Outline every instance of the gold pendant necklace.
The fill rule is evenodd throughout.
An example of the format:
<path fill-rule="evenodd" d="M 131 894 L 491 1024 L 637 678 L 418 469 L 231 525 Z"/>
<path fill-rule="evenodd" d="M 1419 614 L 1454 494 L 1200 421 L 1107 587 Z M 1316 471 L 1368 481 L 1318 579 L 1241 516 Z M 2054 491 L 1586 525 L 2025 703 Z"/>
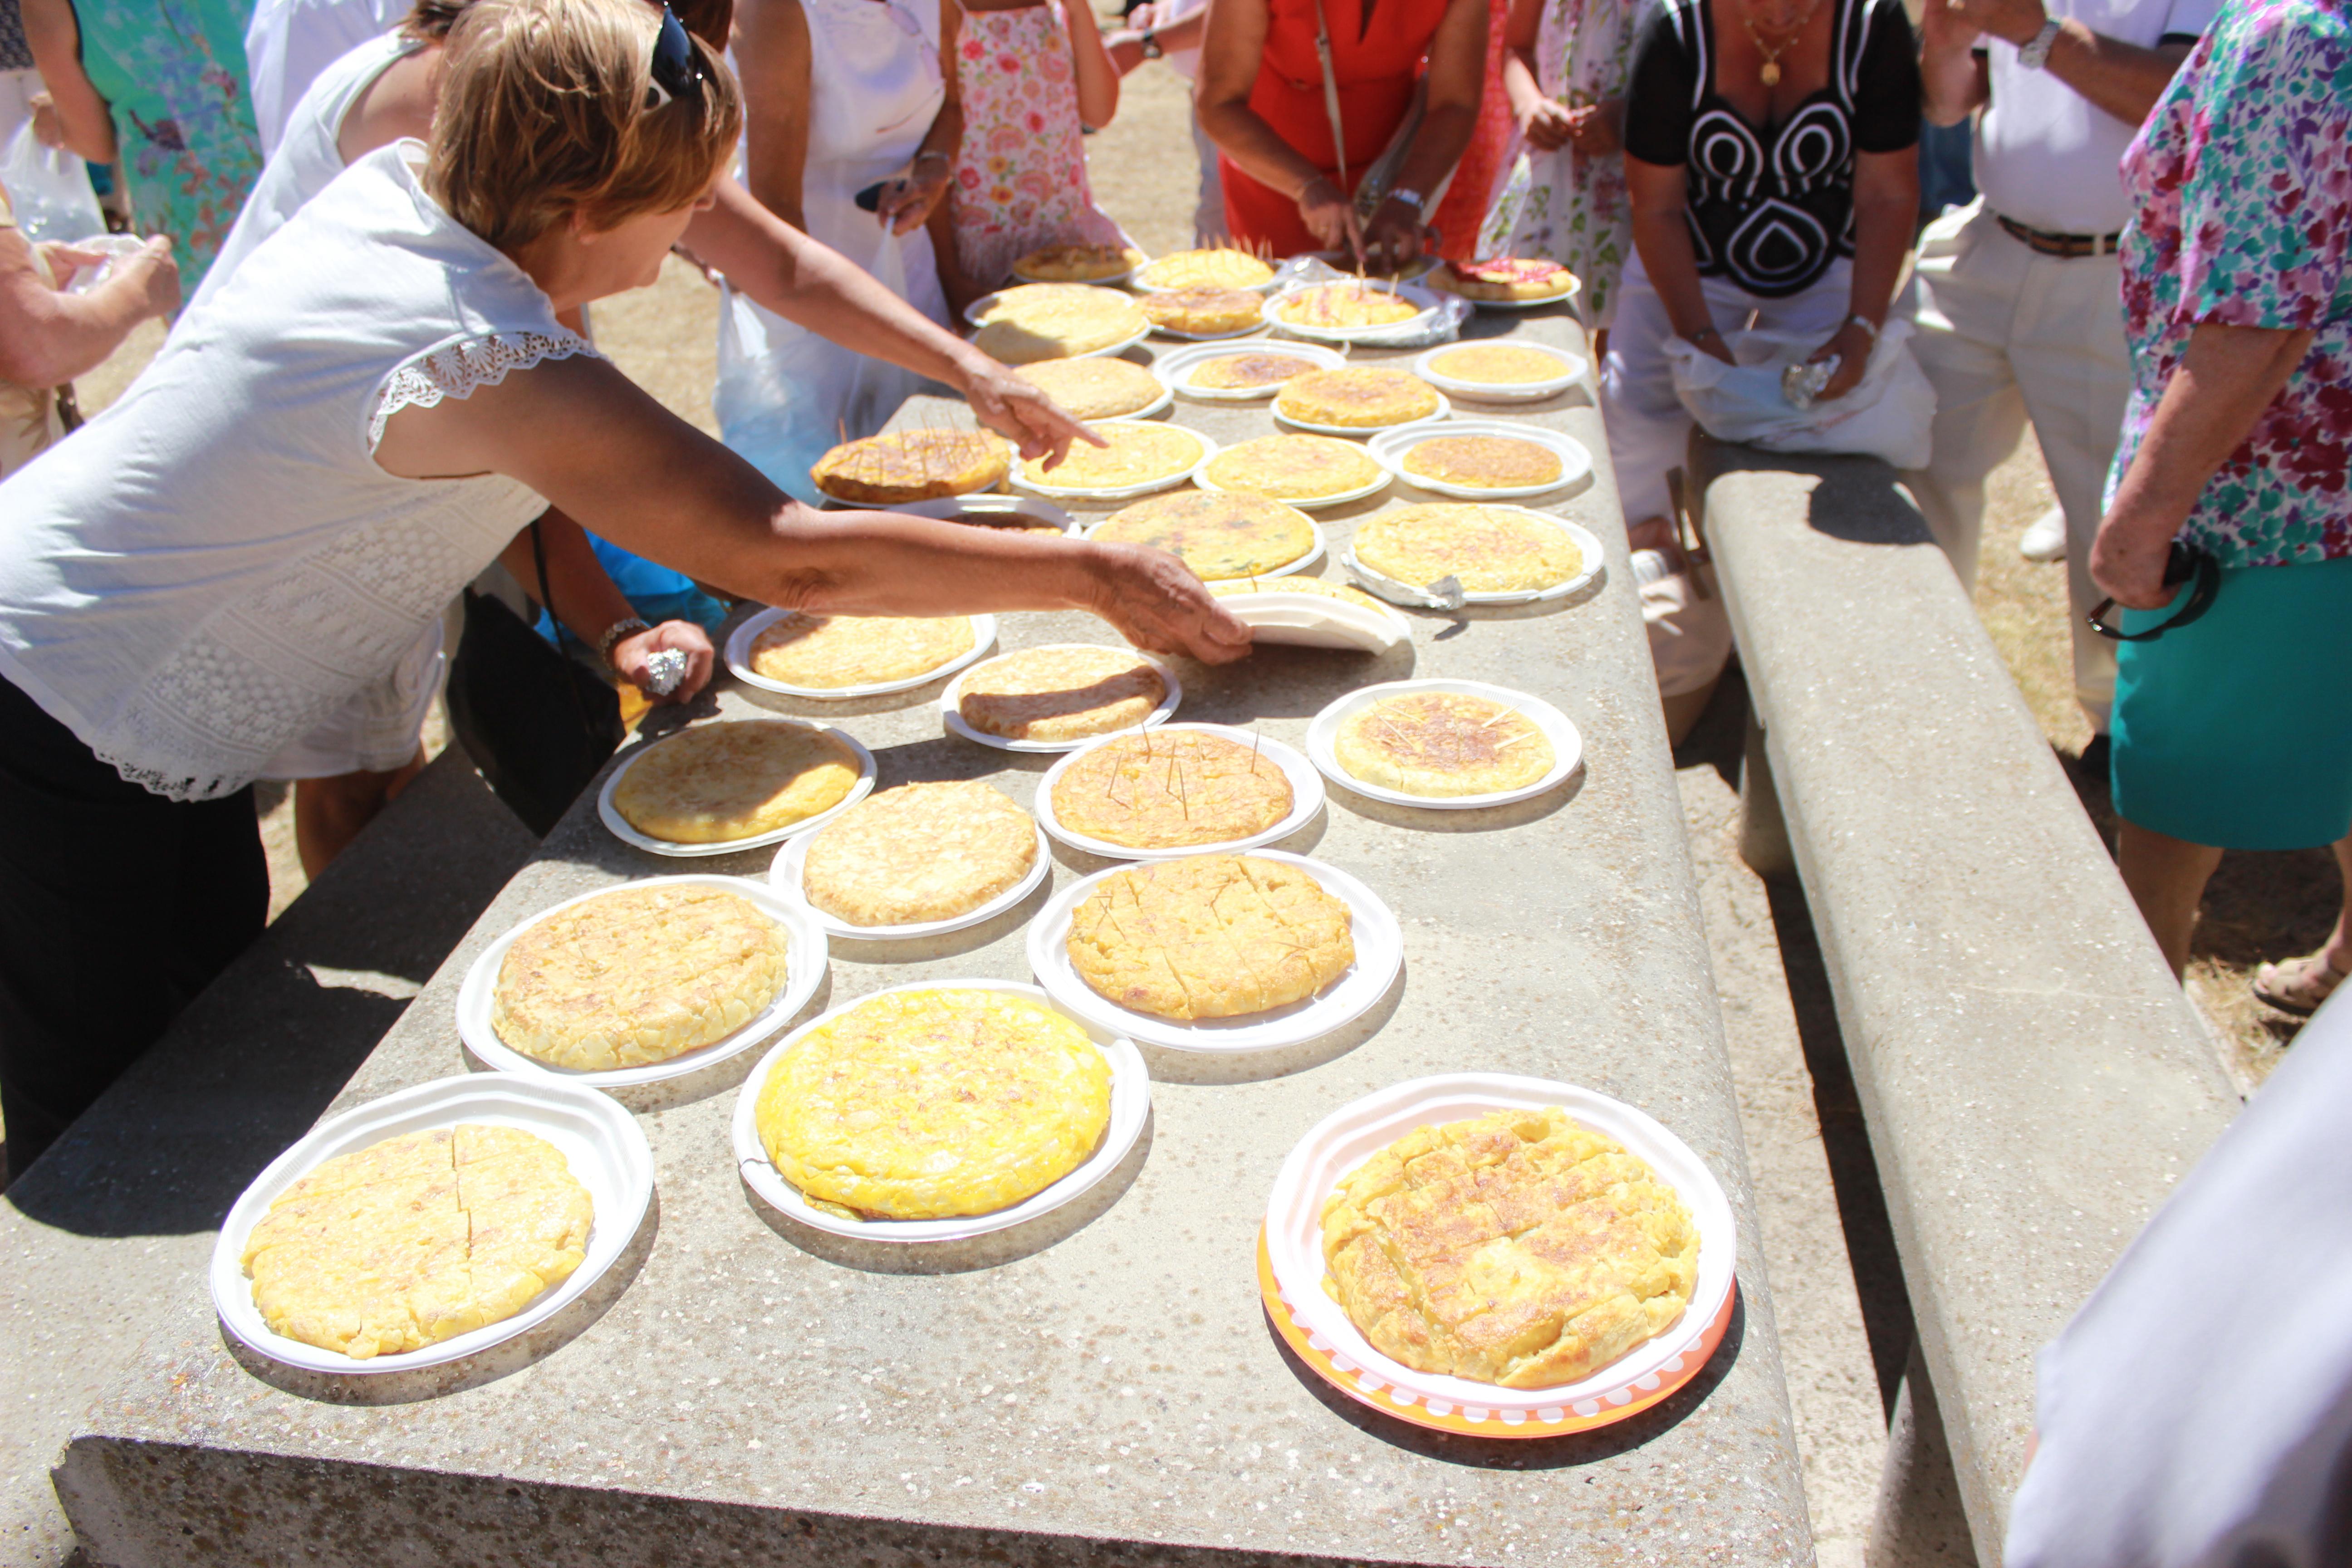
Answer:
<path fill-rule="evenodd" d="M 1757 49 L 1765 58 L 1759 74 L 1762 84 L 1769 89 L 1777 86 L 1783 75 L 1778 60 L 1801 36 L 1821 1 L 1815 0 L 1796 26 L 1776 47 L 1767 46 L 1759 33 L 1752 16 L 1743 14 L 1743 24 Z"/>

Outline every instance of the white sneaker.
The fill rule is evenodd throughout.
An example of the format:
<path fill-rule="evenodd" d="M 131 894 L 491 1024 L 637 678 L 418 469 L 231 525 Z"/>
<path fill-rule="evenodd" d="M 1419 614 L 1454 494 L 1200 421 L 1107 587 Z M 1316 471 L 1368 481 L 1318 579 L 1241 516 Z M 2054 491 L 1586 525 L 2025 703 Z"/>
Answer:
<path fill-rule="evenodd" d="M 2053 506 L 2031 523 L 2019 539 L 2019 552 L 2028 560 L 2043 563 L 2056 562 L 2063 559 L 2066 553 L 2067 537 L 2066 518 L 2062 507 Z"/>

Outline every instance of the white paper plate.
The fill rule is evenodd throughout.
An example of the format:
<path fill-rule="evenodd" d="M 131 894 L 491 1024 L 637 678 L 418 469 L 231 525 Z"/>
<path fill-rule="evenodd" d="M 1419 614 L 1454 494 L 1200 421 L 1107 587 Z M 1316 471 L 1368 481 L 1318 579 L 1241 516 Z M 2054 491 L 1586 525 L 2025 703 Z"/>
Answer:
<path fill-rule="evenodd" d="M 824 977 L 829 961 L 825 930 L 814 910 L 755 880 L 707 873 L 646 879 L 573 898 L 530 918 L 494 942 L 469 967 L 457 1001 L 457 1021 L 461 1039 L 476 1057 L 499 1072 L 610 1089 L 665 1080 L 701 1070 L 763 1042 L 806 1004 Z M 491 1021 L 499 968 L 519 936 L 557 912 L 612 893 L 666 885 L 714 886 L 744 898 L 784 928 L 789 937 L 786 987 L 756 1018 L 719 1040 L 664 1061 L 638 1067 L 590 1071 L 553 1066 L 515 1050 L 499 1038 Z"/>
<path fill-rule="evenodd" d="M 1060 486 L 1027 478 L 1024 467 L 1016 461 L 1010 473 L 1011 482 L 1024 489 L 1051 498 L 1098 501 L 1109 501 L 1134 499 L 1181 486 L 1192 479 L 1199 467 L 1214 457 L 1220 448 L 1214 439 L 1200 432 L 1153 420 L 1152 428 L 1181 428 L 1201 445 L 1201 455 L 1192 466 L 1173 475 L 1137 484 L 1105 488 Z M 1146 423 L 1137 418 L 1089 421 L 1094 428 Z"/>
<path fill-rule="evenodd" d="M 1281 304 L 1308 290 L 1329 286 L 1326 284 L 1307 284 L 1290 288 L 1268 298 L 1262 313 L 1266 327 L 1316 341 L 1347 342 L 1394 333 L 1409 332 L 1425 326 L 1441 302 L 1439 296 L 1425 288 L 1410 284 L 1395 285 L 1394 295 L 1418 307 L 1418 314 L 1403 320 L 1360 328 L 1343 328 L 1290 322 L 1277 314 Z"/>
<path fill-rule="evenodd" d="M 1214 332 L 1190 331 L 1155 323 L 1153 330 L 1159 336 L 1184 342 L 1223 342 L 1260 336 L 1266 331 L 1263 321 L 1258 321 L 1243 327 Z M 1254 290 L 1235 290 L 1242 292 L 1254 292 Z"/>
<path fill-rule="evenodd" d="M 1049 523 L 1068 534 L 1080 532 L 1080 524 L 1066 511 L 1049 501 L 1034 497 L 981 492 L 964 497 L 895 504 L 877 509 L 951 521 L 967 515 L 1019 515 Z"/>
<path fill-rule="evenodd" d="M 654 1164 L 645 1135 L 631 1114 L 602 1093 L 580 1084 L 501 1074 L 466 1074 L 410 1088 L 331 1118 L 274 1160 L 242 1194 L 226 1218 L 213 1251 L 208 1279 L 216 1311 L 234 1336 L 253 1350 L 288 1365 L 331 1374 L 391 1373 L 446 1364 L 520 1336 L 546 1321 L 585 1293 L 616 1261 L 635 1234 L 654 1190 Z M 362 1360 L 280 1336 L 269 1329 L 255 1303 L 240 1257 L 249 1234 L 275 1199 L 324 1162 L 395 1136 L 467 1123 L 519 1128 L 559 1148 L 594 1205 L 583 1265 L 512 1317 L 422 1349 Z"/>
<path fill-rule="evenodd" d="M 1414 373 L 1453 396 L 1476 401 L 1504 403 L 1541 401 L 1559 395 L 1580 383 L 1588 368 L 1588 362 L 1576 354 L 1538 344 L 1489 344 L 1478 342 L 1455 342 L 1424 352 L 1413 361 Z M 1434 370 L 1433 361 L 1454 351 L 1484 346 L 1510 346 L 1528 349 L 1558 360 L 1562 373 L 1556 377 L 1535 383 L 1482 383 L 1448 375 Z"/>
<path fill-rule="evenodd" d="M 750 662 L 752 647 L 761 631 L 794 612 L 771 608 L 748 618 L 730 633 L 725 647 L 725 664 L 737 679 L 760 689 L 814 700 L 845 700 L 905 690 L 922 686 L 983 658 L 993 645 L 996 634 L 995 616 L 985 615 L 969 616 L 974 630 L 973 647 L 921 675 L 839 688 L 810 688 L 792 685 L 758 674 Z"/>
<path fill-rule="evenodd" d="M 1313 538 L 1308 551 L 1291 562 L 1254 574 L 1262 578 L 1294 574 L 1316 564 L 1323 556 L 1328 542 L 1320 524 L 1309 519 Z M 1093 539 L 1111 519 L 1106 517 L 1085 528 L 1084 537 Z"/>
<path fill-rule="evenodd" d="M 1570 287 L 1562 293 L 1532 300 L 1492 300 L 1473 298 L 1443 282 L 1430 285 L 1441 292 L 1459 298 L 1480 309 L 1506 311 L 1528 311 L 1557 304 L 1573 305 L 1582 291 L 1582 279 L 1572 279 Z"/>
<path fill-rule="evenodd" d="M 1574 724 L 1553 705 L 1528 694 L 1488 683 L 1440 678 L 1385 683 L 1353 690 L 1323 709 L 1310 723 L 1307 739 L 1307 756 L 1327 778 L 1354 794 L 1401 805 L 1444 810 L 1474 809 L 1504 805 L 1544 795 L 1571 775 L 1581 763 L 1581 735 Z M 1336 736 L 1342 722 L 1376 701 L 1423 691 L 1465 694 L 1507 705 L 1534 722 L 1554 747 L 1555 763 L 1539 780 L 1517 788 L 1474 795 L 1431 797 L 1412 795 L 1358 779 L 1345 770 L 1336 757 Z"/>
<path fill-rule="evenodd" d="M 1649 1116 L 1616 1100 L 1565 1083 L 1497 1073 L 1460 1073 L 1407 1080 L 1343 1106 L 1318 1123 L 1290 1152 L 1277 1176 L 1267 1207 L 1265 1241 L 1281 1294 L 1293 1315 L 1350 1371 L 1359 1368 L 1405 1394 L 1451 1407 L 1558 1420 L 1565 1410 L 1597 1415 L 1603 1403 L 1624 1404 L 1618 1393 L 1681 1371 L 1684 1352 L 1696 1347 L 1724 1306 L 1736 1277 L 1736 1230 L 1729 1205 L 1711 1171 L 1688 1145 Z M 1321 1286 L 1326 1270 L 1319 1230 L 1322 1205 L 1345 1177 L 1375 1153 L 1419 1127 L 1470 1119 L 1499 1110 L 1529 1110 L 1559 1106 L 1581 1123 L 1621 1142 L 1675 1189 L 1700 1230 L 1700 1253 L 1696 1290 L 1682 1317 L 1666 1331 L 1577 1384 L 1523 1391 L 1403 1367 L 1374 1349 Z"/>
<path fill-rule="evenodd" d="M 1317 996 L 1282 1007 L 1240 1017 L 1187 1024 L 1122 1007 L 1096 993 L 1071 965 L 1066 945 L 1075 910 L 1103 879 L 1129 868 L 1113 868 L 1059 890 L 1029 928 L 1027 946 L 1032 971 L 1064 1009 L 1139 1040 L 1190 1051 L 1220 1053 L 1274 1048 L 1320 1037 L 1360 1017 L 1384 995 L 1402 961 L 1402 932 L 1388 906 L 1361 881 L 1327 864 L 1282 851 L 1258 850 L 1256 857 L 1300 867 L 1349 907 L 1356 961 Z"/>
<path fill-rule="evenodd" d="M 1367 442 L 1368 449 L 1399 481 L 1432 494 L 1476 501 L 1507 500 L 1555 493 L 1581 484 L 1593 470 L 1590 451 L 1572 437 L 1521 421 L 1462 419 L 1443 424 L 1434 419 L 1380 431 Z M 1528 442 L 1555 453 L 1562 461 L 1562 473 L 1557 479 L 1538 485 L 1483 488 L 1444 482 L 1407 473 L 1402 466 L 1405 454 L 1422 440 L 1458 437 L 1494 437 Z"/>
<path fill-rule="evenodd" d="M 1316 594 L 1273 591 L 1220 596 L 1220 603 L 1253 629 L 1255 642 L 1383 653 L 1410 639 L 1411 625 L 1393 610 L 1372 608 Z"/>
<path fill-rule="evenodd" d="M 1058 742 L 1013 740 L 982 732 L 961 719 L 959 704 L 966 673 L 951 683 L 940 698 L 943 727 L 960 737 L 1000 750 L 1034 753 L 1073 752 L 1107 736 Z M 1166 661 L 1139 650 L 1127 649 L 1134 658 L 1150 665 L 1160 675 L 1166 689 L 1162 700 L 1140 724 L 1113 733 L 1127 733 L 1164 724 L 1181 700 L 1182 689 L 1175 671 Z M 1043 648 L 1099 648 L 1107 645 L 1055 644 L 1039 646 Z M 1037 651 L 1024 648 L 1014 652 Z"/>
<path fill-rule="evenodd" d="M 792 839 L 780 849 L 771 868 L 768 879 L 777 894 L 788 900 L 829 934 L 866 941 L 909 940 L 950 932 L 980 924 L 1021 903 L 1051 872 L 1051 851 L 1042 829 L 1035 829 L 1035 856 L 1031 869 L 1015 886 L 962 914 L 934 921 L 879 926 L 856 926 L 808 902 L 804 889 L 805 861 L 815 835 Z"/>
<path fill-rule="evenodd" d="M 608 776 L 598 796 L 598 812 L 606 828 L 628 844 L 653 853 L 679 858 L 703 858 L 733 853 L 780 842 L 821 826 L 872 791 L 877 772 L 872 753 L 849 732 L 822 721 L 770 717 L 755 720 L 735 721 L 788 724 L 831 733 L 849 748 L 858 762 L 861 773 L 845 798 L 824 811 L 786 826 L 740 839 L 716 843 L 682 843 L 650 837 L 628 823 L 613 804 L 620 779 L 655 749 L 684 730 L 648 744 Z"/>
<path fill-rule="evenodd" d="M 790 1217 L 821 1231 L 861 1240 L 903 1244 L 950 1240 L 1006 1229 L 1067 1204 L 1095 1186 L 1117 1166 L 1133 1146 L 1150 1113 L 1149 1075 L 1132 1043 L 1061 1007 L 1039 986 L 986 979 L 940 979 L 886 988 L 830 1011 L 781 1040 L 753 1069 L 738 1096 L 732 1121 L 732 1147 L 742 1178 L 763 1201 Z M 928 1220 L 854 1220 L 817 1209 L 774 1169 L 759 1135 L 756 1114 L 759 1097 L 778 1058 L 804 1035 L 877 996 L 908 990 L 973 989 L 1014 994 L 1048 1005 L 1085 1028 L 1111 1067 L 1110 1118 L 1095 1152 L 1077 1168 L 1016 1205 L 985 1215 Z"/>
<path fill-rule="evenodd" d="M 1437 394 L 1438 406 L 1436 412 L 1403 425 L 1371 426 L 1353 426 L 1327 425 L 1300 419 L 1283 411 L 1277 399 L 1271 411 L 1277 424 L 1306 433 L 1368 440 L 1389 431 L 1437 424 L 1448 419 L 1452 412 L 1452 405 L 1445 393 Z"/>
<path fill-rule="evenodd" d="M 1391 482 L 1391 474 L 1382 465 L 1382 471 L 1372 480 L 1355 489 L 1327 496 L 1311 498 L 1278 497 L 1273 498 L 1301 510 L 1313 511 L 1346 504 L 1378 494 Z M 1196 489 L 1224 494 L 1225 488 L 1213 480 L 1207 474 L 1208 459 L 1191 476 Z"/>
<path fill-rule="evenodd" d="M 1058 780 L 1088 750 L 1118 737 L 1096 738 L 1050 768 L 1040 780 L 1032 811 L 1049 836 L 1072 847 L 1102 858 L 1125 860 L 1163 860 L 1202 855 L 1232 853 L 1276 841 L 1303 827 L 1322 806 L 1325 793 L 1321 777 L 1301 753 L 1284 743 L 1246 730 L 1204 723 L 1161 726 L 1155 733 L 1163 736 L 1189 731 L 1218 736 L 1246 747 L 1254 744 L 1264 761 L 1280 766 L 1293 791 L 1293 807 L 1280 821 L 1257 833 L 1237 840 L 1160 849 L 1142 849 L 1097 839 L 1063 826 L 1053 810 L 1052 793 Z"/>
<path fill-rule="evenodd" d="M 1349 362 L 1343 349 L 1287 340 L 1266 340 L 1263 352 L 1250 345 L 1208 344 L 1171 351 L 1156 359 L 1151 368 L 1165 385 L 1189 398 L 1211 402 L 1244 402 L 1272 398 L 1280 389 L 1281 383 L 1243 389 L 1203 389 L 1186 384 L 1184 377 L 1195 366 L 1241 353 L 1271 352 L 1311 361 L 1319 368 L 1343 368 Z"/>
<path fill-rule="evenodd" d="M 1513 508 L 1566 531 L 1577 544 L 1583 563 L 1578 574 L 1565 582 L 1549 588 L 1497 592 L 1475 592 L 1465 595 L 1468 605 L 1513 605 L 1552 601 L 1570 595 L 1587 584 L 1600 573 L 1605 562 L 1600 542 L 1579 523 L 1522 507 Z M 1341 564 L 1369 591 L 1381 596 L 1382 585 L 1391 581 L 1359 563 L 1352 545 L 1339 556 Z"/>

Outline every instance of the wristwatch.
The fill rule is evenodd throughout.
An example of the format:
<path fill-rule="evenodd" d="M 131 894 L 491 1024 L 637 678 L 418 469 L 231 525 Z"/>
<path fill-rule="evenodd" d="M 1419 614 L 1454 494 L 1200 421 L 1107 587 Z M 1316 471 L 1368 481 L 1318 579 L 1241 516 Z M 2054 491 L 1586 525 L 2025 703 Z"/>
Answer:
<path fill-rule="evenodd" d="M 2032 39 L 2018 48 L 2018 63 L 2026 70 L 2038 71 L 2043 69 L 2052 48 L 2063 29 L 2062 19 L 2050 16 Z"/>
<path fill-rule="evenodd" d="M 1139 36 L 1139 45 L 1142 58 L 1147 60 L 1161 59 L 1165 53 L 1153 30 L 1146 30 Z"/>

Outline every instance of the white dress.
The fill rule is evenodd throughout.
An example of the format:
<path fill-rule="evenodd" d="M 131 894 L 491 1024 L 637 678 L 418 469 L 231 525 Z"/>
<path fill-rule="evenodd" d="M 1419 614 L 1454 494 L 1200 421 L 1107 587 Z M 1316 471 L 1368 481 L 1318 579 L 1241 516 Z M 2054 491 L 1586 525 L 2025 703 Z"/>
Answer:
<path fill-rule="evenodd" d="M 294 119 L 294 108 L 306 89 L 332 64 L 354 47 L 397 26 L 411 8 L 406 0 L 258 0 L 247 26 L 244 43 L 248 79 L 248 95 L 264 158 L 274 155 Z"/>
<path fill-rule="evenodd" d="M 421 482 L 387 474 L 373 458 L 386 421 L 400 409 L 460 396 L 546 360 L 595 352 L 556 321 L 547 298 L 514 263 L 450 217 L 420 187 L 423 145 L 407 141 L 363 157 L 247 258 L 215 297 L 188 316 L 130 392 L 74 437 L 0 486 L 0 672 L 127 779 L 175 800 L 219 799 L 261 775 L 273 755 L 386 674 L 452 599 L 546 503 L 525 486 L 499 476 Z"/>
<path fill-rule="evenodd" d="M 939 53 L 939 0 L 803 0 L 812 46 L 808 142 L 802 188 L 805 232 L 849 258 L 928 317 L 944 325 L 949 317 L 926 229 L 897 237 L 854 201 L 856 192 L 907 170 L 945 99 Z M 722 304 L 714 407 L 722 439 L 789 493 L 812 505 L 823 500 L 809 479 L 810 466 L 839 440 L 874 435 L 924 381 L 913 373 L 859 354 L 785 321 L 730 289 Z"/>

